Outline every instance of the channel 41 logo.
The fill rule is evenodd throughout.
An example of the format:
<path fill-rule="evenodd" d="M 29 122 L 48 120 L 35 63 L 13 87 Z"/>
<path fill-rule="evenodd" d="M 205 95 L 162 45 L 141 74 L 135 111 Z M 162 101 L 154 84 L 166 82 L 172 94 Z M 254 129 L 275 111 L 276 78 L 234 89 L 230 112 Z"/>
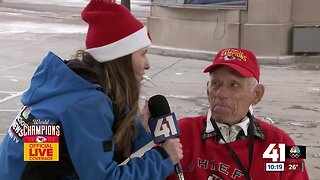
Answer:
<path fill-rule="evenodd" d="M 286 145 L 281 143 L 277 144 L 274 143 L 270 144 L 263 154 L 263 158 L 266 159 L 270 158 L 271 160 L 272 158 L 272 162 L 285 162 L 285 159 L 306 159 L 306 146 L 296 146 L 298 145 L 290 146 L 284 146 Z"/>

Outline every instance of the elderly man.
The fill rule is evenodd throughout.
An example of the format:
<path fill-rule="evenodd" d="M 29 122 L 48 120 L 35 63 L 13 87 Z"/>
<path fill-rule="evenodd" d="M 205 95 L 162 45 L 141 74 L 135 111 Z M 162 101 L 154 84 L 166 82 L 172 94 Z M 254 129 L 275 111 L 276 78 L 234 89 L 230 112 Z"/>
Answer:
<path fill-rule="evenodd" d="M 248 50 L 236 48 L 229 48 L 219 51 L 212 64 L 203 71 L 209 73 L 210 77 L 207 83 L 207 93 L 210 106 L 207 116 L 203 116 L 183 119 L 178 121 L 181 133 L 180 139 L 183 146 L 184 156 L 181 163 L 185 178 L 191 180 L 199 179 L 203 180 L 210 179 L 270 179 L 274 180 L 279 179 L 308 179 L 308 175 L 306 171 L 304 163 L 302 159 L 285 159 L 285 164 L 281 164 L 284 160 L 283 154 L 285 146 L 295 146 L 293 140 L 281 130 L 254 117 L 253 114 L 253 106 L 257 104 L 263 96 L 264 92 L 264 86 L 259 83 L 260 71 L 258 62 L 254 54 Z M 295 163 L 303 168 L 296 171 L 288 171 L 288 163 Z M 168 179 L 176 179 L 176 175 L 172 175 Z M 278 164 L 266 164 L 266 163 L 281 162 Z M 273 148 L 270 144 L 277 144 Z"/>

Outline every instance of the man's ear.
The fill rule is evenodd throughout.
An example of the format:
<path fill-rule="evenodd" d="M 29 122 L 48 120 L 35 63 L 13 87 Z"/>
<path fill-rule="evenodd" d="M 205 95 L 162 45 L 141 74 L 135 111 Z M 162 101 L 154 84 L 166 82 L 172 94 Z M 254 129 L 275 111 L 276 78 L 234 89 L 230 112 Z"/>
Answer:
<path fill-rule="evenodd" d="M 260 102 L 264 94 L 265 89 L 264 86 L 265 85 L 259 84 L 254 88 L 254 98 L 252 104 L 253 105 L 255 105 Z"/>

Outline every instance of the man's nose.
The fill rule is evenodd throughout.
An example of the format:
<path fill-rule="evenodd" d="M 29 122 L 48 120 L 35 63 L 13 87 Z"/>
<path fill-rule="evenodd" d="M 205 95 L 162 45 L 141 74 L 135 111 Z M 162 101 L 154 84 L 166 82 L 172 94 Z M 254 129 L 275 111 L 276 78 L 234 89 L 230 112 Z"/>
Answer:
<path fill-rule="evenodd" d="M 220 98 L 224 98 L 228 97 L 228 93 L 229 95 L 227 88 L 222 85 L 220 86 L 219 86 L 215 94 L 217 98 L 218 97 Z"/>

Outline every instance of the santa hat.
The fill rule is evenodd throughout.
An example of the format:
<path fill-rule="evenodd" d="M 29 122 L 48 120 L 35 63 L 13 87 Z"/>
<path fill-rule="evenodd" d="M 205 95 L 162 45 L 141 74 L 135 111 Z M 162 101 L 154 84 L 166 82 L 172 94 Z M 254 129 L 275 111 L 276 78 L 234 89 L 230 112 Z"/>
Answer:
<path fill-rule="evenodd" d="M 149 46 L 151 43 L 146 27 L 132 15 L 128 9 L 121 5 L 115 3 L 98 0 L 91 0 L 89 4 L 86 6 L 81 15 L 83 20 L 88 23 L 89 26 L 86 39 L 86 51 L 95 58 L 98 62 L 104 62 L 112 60 L 126 55 L 131 54 L 142 48 Z"/>
<path fill-rule="evenodd" d="M 204 71 L 205 73 L 210 72 L 210 73 L 216 68 L 222 65 L 228 66 L 232 68 L 243 76 L 249 78 L 249 77 L 253 77 L 259 82 L 260 75 L 260 71 L 259 64 L 257 60 L 255 55 L 250 51 L 246 49 L 236 48 L 227 48 L 219 51 L 215 57 L 213 61 L 212 65 L 208 66 Z"/>

